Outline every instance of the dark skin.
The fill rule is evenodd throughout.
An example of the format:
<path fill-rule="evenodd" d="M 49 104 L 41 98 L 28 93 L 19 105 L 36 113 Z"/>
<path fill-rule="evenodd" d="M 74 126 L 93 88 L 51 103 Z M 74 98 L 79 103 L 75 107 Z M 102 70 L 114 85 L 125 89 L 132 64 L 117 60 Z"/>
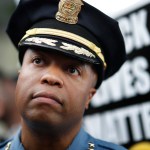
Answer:
<path fill-rule="evenodd" d="M 97 80 L 97 74 L 93 68 L 91 64 L 81 62 L 81 61 L 59 54 L 28 49 L 25 53 L 23 63 L 21 69 L 19 73 L 19 77 L 16 88 L 16 103 L 18 110 L 22 116 L 21 123 L 22 125 L 21 140 L 26 150 L 46 150 L 52 149 L 57 150 L 63 150 L 67 149 L 80 129 L 82 124 L 82 120 L 85 109 L 87 109 L 90 102 L 92 98 L 96 91 L 95 87 Z"/>

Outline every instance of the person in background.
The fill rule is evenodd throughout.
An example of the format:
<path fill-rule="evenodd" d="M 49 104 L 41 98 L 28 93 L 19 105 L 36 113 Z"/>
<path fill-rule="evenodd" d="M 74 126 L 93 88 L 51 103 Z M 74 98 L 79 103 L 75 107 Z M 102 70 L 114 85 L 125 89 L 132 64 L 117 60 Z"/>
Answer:
<path fill-rule="evenodd" d="M 19 52 L 19 59 L 21 64 L 21 68 L 19 71 L 19 75 L 16 87 L 16 104 L 18 112 L 21 114 L 21 127 L 18 132 L 13 138 L 0 144 L 0 150 L 73 150 L 126 150 L 123 147 L 100 139 L 96 139 L 87 133 L 82 126 L 82 121 L 85 110 L 88 109 L 89 104 L 93 96 L 103 80 L 108 78 L 118 71 L 125 60 L 125 50 L 124 41 L 117 22 L 103 13 L 82 0 L 20 0 L 20 3 L 11 17 L 7 29 L 7 33 Z"/>
<path fill-rule="evenodd" d="M 15 97 L 15 89 L 17 77 L 15 76 L 9 76 L 5 75 L 1 70 L 0 72 L 0 141 L 1 141 L 5 140 L 9 138 L 13 135 L 14 135 L 20 125 L 20 118 L 18 112 L 16 110 L 15 101 L 14 103 Z"/>

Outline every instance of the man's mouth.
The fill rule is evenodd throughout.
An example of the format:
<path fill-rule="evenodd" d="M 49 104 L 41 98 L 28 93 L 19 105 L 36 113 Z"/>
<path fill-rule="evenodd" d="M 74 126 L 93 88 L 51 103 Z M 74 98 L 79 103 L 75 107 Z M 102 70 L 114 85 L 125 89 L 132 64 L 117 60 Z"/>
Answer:
<path fill-rule="evenodd" d="M 49 92 L 40 91 L 42 92 L 37 92 L 33 95 L 33 99 L 35 99 L 41 102 L 46 103 L 51 103 L 49 104 L 53 103 L 56 103 L 62 105 L 63 105 L 63 103 L 61 99 L 57 96 L 56 95 Z"/>

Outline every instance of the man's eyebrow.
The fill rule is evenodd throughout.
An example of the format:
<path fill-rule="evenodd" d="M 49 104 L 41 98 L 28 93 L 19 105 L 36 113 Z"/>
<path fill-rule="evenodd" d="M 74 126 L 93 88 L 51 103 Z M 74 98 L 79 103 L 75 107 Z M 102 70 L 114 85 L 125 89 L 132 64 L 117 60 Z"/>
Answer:
<path fill-rule="evenodd" d="M 71 59 L 73 60 L 69 59 L 71 60 L 67 60 L 65 61 L 71 64 L 69 65 L 75 65 L 82 66 L 89 65 L 85 62 L 76 60 Z"/>
<path fill-rule="evenodd" d="M 30 55 L 37 55 L 42 56 L 40 57 L 47 59 L 45 58 L 49 58 L 48 57 L 47 53 L 42 52 L 44 51 L 31 49 L 30 51 Z"/>

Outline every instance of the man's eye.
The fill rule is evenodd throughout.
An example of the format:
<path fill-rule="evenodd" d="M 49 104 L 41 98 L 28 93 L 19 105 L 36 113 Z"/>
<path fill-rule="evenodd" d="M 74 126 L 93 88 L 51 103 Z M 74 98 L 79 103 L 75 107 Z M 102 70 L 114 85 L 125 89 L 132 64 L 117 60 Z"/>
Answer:
<path fill-rule="evenodd" d="M 68 67 L 68 72 L 73 75 L 80 75 L 80 73 L 79 69 L 78 69 L 74 67 L 70 67 L 69 69 Z"/>
<path fill-rule="evenodd" d="M 34 58 L 33 61 L 34 64 L 38 65 L 43 63 L 43 60 L 40 58 Z"/>

